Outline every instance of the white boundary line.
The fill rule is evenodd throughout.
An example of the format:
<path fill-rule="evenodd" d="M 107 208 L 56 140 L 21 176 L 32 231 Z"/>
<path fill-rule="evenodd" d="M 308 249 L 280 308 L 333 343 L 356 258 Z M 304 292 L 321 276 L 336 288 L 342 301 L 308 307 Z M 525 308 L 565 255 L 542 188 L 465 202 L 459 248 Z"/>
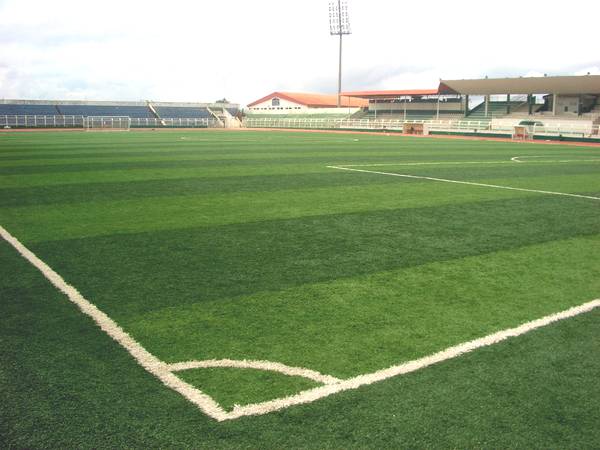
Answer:
<path fill-rule="evenodd" d="M 416 371 L 434 364 L 454 358 L 479 348 L 492 345 L 511 337 L 519 336 L 549 324 L 588 312 L 600 306 L 600 299 L 593 300 L 582 305 L 526 323 L 515 328 L 505 330 L 471 341 L 454 346 L 432 355 L 374 372 L 343 380 L 308 369 L 287 366 L 279 363 L 264 361 L 209 360 L 205 361 L 192 361 L 170 364 L 163 362 L 147 351 L 103 312 L 81 295 L 78 291 L 22 244 L 0 225 L 0 235 L 47 278 L 50 282 L 80 308 L 83 313 L 91 317 L 101 329 L 127 350 L 139 364 L 164 384 L 182 395 L 209 416 L 219 421 L 236 419 L 245 416 L 260 415 L 283 409 L 295 405 L 309 403 L 336 393 L 375 383 L 396 376 Z M 294 376 L 302 376 L 323 383 L 323 386 L 303 391 L 293 396 L 242 406 L 236 405 L 232 412 L 227 412 L 211 397 L 176 376 L 173 372 L 204 367 L 230 367 L 250 369 L 270 370 Z M 333 169 L 469 185 L 600 200 L 596 197 L 550 191 L 536 190 L 412 175 L 383 172 L 337 166 L 326 166 Z M 429 163 L 408 163 L 392 165 L 425 165 Z M 511 162 L 522 162 L 512 158 Z M 478 162 L 467 162 L 471 164 L 482 164 Z M 485 162 L 489 163 L 506 163 L 504 162 Z"/>
<path fill-rule="evenodd" d="M 579 159 L 559 160 L 539 161 L 535 161 L 535 163 L 559 163 L 582 162 L 600 162 L 600 158 L 593 159 Z M 557 155 L 526 155 L 524 156 L 518 156 L 512 157 L 510 161 L 520 163 L 531 162 L 533 161 L 524 161 L 521 159 L 538 158 L 544 158 L 557 157 Z"/>
<path fill-rule="evenodd" d="M 513 158 L 509 161 L 460 161 L 438 162 L 418 162 L 396 163 L 381 163 L 359 164 L 342 164 L 335 167 L 370 167 L 393 166 L 418 166 L 441 165 L 477 165 L 500 164 L 526 163 L 525 162 L 537 164 L 550 163 L 560 163 L 583 162 L 600 162 L 600 158 L 594 159 L 559 160 L 537 161 L 521 161 L 520 158 L 528 158 L 528 156 L 518 156 Z M 326 166 L 330 168 L 334 166 Z"/>
<path fill-rule="evenodd" d="M 512 164 L 512 160 L 510 161 L 463 161 L 435 162 L 418 162 L 396 163 L 383 163 L 361 164 L 344 164 L 338 166 L 340 167 L 368 167 L 391 166 L 417 166 L 440 165 L 453 165 L 476 164 L 480 165 L 491 164 Z M 326 166 L 329 167 L 335 167 L 333 166 Z"/>
<path fill-rule="evenodd" d="M 28 261 L 42 273 L 55 287 L 66 295 L 70 301 L 76 304 L 82 312 L 92 318 L 101 329 L 128 351 L 135 360 L 145 369 L 157 378 L 165 385 L 179 393 L 196 405 L 206 414 L 218 420 L 223 420 L 227 418 L 227 412 L 209 396 L 185 382 L 171 372 L 167 365 L 150 353 L 123 330 L 109 317 L 81 295 L 78 291 L 32 252 L 23 245 L 4 228 L 0 225 L 0 236 L 10 244 Z"/>
<path fill-rule="evenodd" d="M 429 356 L 387 368 L 382 370 L 348 379 L 336 384 L 328 385 L 301 392 L 293 396 L 261 403 L 235 407 L 233 411 L 228 414 L 228 420 L 244 416 L 265 414 L 295 405 L 309 403 L 336 393 L 365 386 L 397 376 L 413 372 L 440 362 L 452 359 L 477 349 L 495 344 L 512 337 L 519 336 L 561 320 L 573 317 L 591 311 L 596 308 L 600 307 L 600 298 L 575 307 L 523 324 L 515 328 L 505 330 L 451 347 Z"/>
<path fill-rule="evenodd" d="M 406 178 L 415 179 L 421 179 L 433 181 L 467 185 L 485 187 L 500 189 L 519 191 L 538 193 L 550 195 L 566 196 L 596 200 L 600 200 L 600 197 L 589 196 L 577 194 L 540 190 L 521 188 L 506 186 L 481 183 L 455 180 L 423 176 L 377 171 L 338 166 L 325 166 L 328 168 L 339 170 L 358 172 Z"/>

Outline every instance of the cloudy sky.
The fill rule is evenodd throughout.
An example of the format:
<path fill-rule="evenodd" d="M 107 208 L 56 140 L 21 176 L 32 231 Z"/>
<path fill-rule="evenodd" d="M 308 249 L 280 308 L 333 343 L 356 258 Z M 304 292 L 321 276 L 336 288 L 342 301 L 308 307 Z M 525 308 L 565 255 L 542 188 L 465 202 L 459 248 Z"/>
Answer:
<path fill-rule="evenodd" d="M 226 1 L 178 0 L 103 0 L 99 1 L 51 0 L 0 0 L 0 98 L 186 101 L 213 101 L 223 97 L 244 105 L 275 90 L 322 92 L 335 92 L 337 87 L 337 39 L 328 35 L 328 0 L 230 0 Z M 344 40 L 344 90 L 435 88 L 440 79 L 483 77 L 600 73 L 600 0 L 503 0 L 494 2 L 478 0 L 437 1 L 349 0 L 352 34 Z"/>

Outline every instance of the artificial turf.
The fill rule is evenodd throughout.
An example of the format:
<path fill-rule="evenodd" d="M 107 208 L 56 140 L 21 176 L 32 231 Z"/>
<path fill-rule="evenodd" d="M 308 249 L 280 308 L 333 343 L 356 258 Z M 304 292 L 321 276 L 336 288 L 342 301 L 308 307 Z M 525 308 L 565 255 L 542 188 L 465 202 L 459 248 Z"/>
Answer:
<path fill-rule="evenodd" d="M 384 136 L 243 132 L 190 132 L 26 133 L 0 135 L 0 223 L 154 354 L 166 362 L 209 359 L 266 359 L 346 378 L 384 368 L 600 297 L 600 201 L 369 174 L 338 172 L 327 165 L 453 162 L 457 165 L 385 166 L 373 170 L 510 186 L 600 196 L 600 150 L 591 148 Z M 598 444 L 598 353 L 600 348 L 597 311 L 421 372 L 276 413 L 218 424 L 153 379 L 4 243 L 0 246 L 3 266 L 0 384 L 5 402 L 0 408 L 0 436 L 7 445 L 34 447 L 75 446 L 369 447 L 394 446 L 441 447 L 591 447 Z M 308 380 L 236 369 L 197 369 L 182 376 L 229 407 L 290 394 L 314 385 Z M 511 156 L 540 156 L 528 163 L 510 163 Z"/>

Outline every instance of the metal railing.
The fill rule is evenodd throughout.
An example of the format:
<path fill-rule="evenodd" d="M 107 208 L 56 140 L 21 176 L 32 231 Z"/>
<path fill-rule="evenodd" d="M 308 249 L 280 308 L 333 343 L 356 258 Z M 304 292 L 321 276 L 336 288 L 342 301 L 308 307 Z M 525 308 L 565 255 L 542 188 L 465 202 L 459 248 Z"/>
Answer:
<path fill-rule="evenodd" d="M 487 120 L 482 121 L 472 120 L 420 120 L 378 119 L 365 118 L 361 119 L 339 118 L 271 118 L 244 118 L 243 126 L 250 128 L 282 128 L 360 130 L 379 130 L 402 131 L 405 123 L 414 124 L 426 124 L 429 131 L 448 132 L 475 133 L 487 132 L 511 136 L 514 130 L 514 124 L 493 123 Z M 0 115 L 0 128 L 85 128 L 86 120 L 84 116 Z M 579 124 L 572 121 L 563 123 L 555 121 L 549 121 L 543 124 L 533 124 L 529 126 L 529 133 L 538 136 L 558 137 L 563 136 L 567 137 L 600 138 L 599 125 Z M 220 128 L 224 126 L 223 122 L 213 118 L 131 118 L 131 128 Z"/>
<path fill-rule="evenodd" d="M 600 138 L 599 131 L 599 126 L 588 123 L 579 124 L 574 122 L 546 122 L 532 121 L 533 123 L 526 126 L 530 135 L 554 137 L 565 136 L 567 137 Z M 495 123 L 492 130 L 500 132 L 510 133 L 517 124 L 505 123 Z"/>
<path fill-rule="evenodd" d="M 405 123 L 414 124 L 427 124 L 430 130 L 435 129 L 484 130 L 488 130 L 490 126 L 490 121 L 474 121 L 424 120 L 378 119 L 362 118 L 364 119 L 343 119 L 321 118 L 306 119 L 302 118 L 289 118 L 285 119 L 273 118 L 248 118 L 244 120 L 244 125 L 249 128 L 288 128 L 343 129 L 368 130 L 387 130 L 402 131 Z"/>
<path fill-rule="evenodd" d="M 484 132 L 498 134 L 504 134 L 509 138 L 514 130 L 514 125 L 494 125 L 491 121 L 463 120 L 416 120 L 354 119 L 314 118 L 309 119 L 301 118 L 246 118 L 243 126 L 251 128 L 330 129 L 365 130 L 379 130 L 402 131 L 405 124 L 426 124 L 429 131 L 471 133 L 475 134 Z M 600 138 L 599 125 L 590 126 L 586 124 L 576 124 L 572 123 L 551 123 L 543 125 L 536 124 L 529 127 L 530 134 L 542 136 Z"/>
<path fill-rule="evenodd" d="M 0 128 L 86 128 L 86 118 L 83 116 L 61 116 L 57 115 L 53 116 L 27 115 L 0 115 Z M 162 119 L 154 118 L 131 118 L 130 126 L 134 128 L 218 128 L 223 127 L 223 123 L 216 119 L 212 118 L 166 118 Z"/>
<path fill-rule="evenodd" d="M 219 128 L 223 127 L 222 121 L 212 118 L 165 118 L 161 119 L 155 118 L 131 118 L 131 127 L 138 128 Z"/>
<path fill-rule="evenodd" d="M 0 115 L 0 127 L 4 128 L 8 127 L 31 128 L 84 128 L 84 117 L 71 115 L 67 116 L 61 116 L 55 115 L 51 116 L 41 115 Z"/>

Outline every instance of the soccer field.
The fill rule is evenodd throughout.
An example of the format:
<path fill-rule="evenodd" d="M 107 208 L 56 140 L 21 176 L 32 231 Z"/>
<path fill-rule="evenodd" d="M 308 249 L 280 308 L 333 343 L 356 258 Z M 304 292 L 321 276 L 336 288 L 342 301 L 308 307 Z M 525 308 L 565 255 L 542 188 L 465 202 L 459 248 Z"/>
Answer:
<path fill-rule="evenodd" d="M 20 447 L 242 447 L 246 448 L 455 447 L 597 447 L 600 442 L 600 232 L 600 148 L 470 140 L 414 138 L 383 135 L 208 130 L 116 133 L 0 133 L 0 254 L 2 269 L 0 312 L 0 443 Z"/>

